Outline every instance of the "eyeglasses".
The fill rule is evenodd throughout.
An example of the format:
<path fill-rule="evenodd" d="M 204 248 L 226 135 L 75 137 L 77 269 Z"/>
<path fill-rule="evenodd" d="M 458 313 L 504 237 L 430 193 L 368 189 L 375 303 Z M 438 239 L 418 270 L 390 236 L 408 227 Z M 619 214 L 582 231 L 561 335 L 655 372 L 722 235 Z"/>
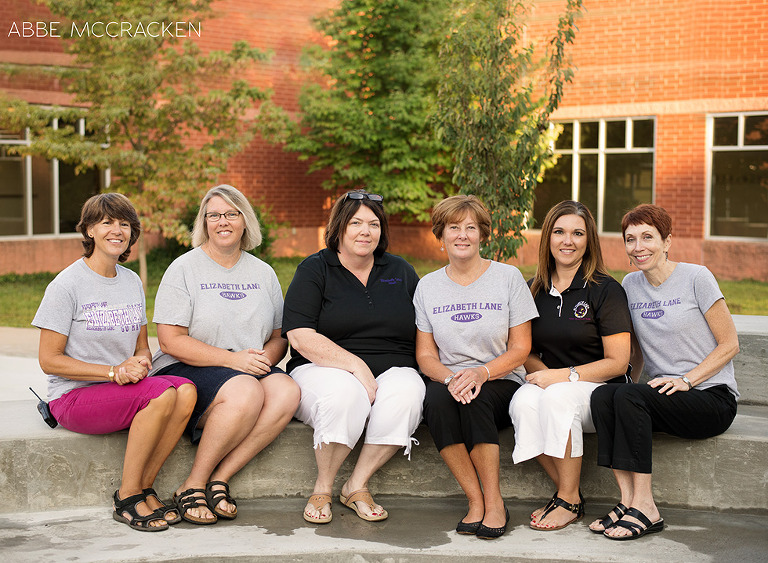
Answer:
<path fill-rule="evenodd" d="M 229 212 L 222 213 L 214 212 L 206 213 L 205 216 L 208 221 L 213 222 L 219 221 L 223 215 L 228 221 L 233 221 L 237 219 L 241 215 L 241 211 L 227 211 Z"/>
<path fill-rule="evenodd" d="M 367 199 L 379 203 L 383 202 L 383 196 L 377 194 L 361 192 L 349 192 L 345 194 L 346 198 L 354 200 L 360 200 Z"/>

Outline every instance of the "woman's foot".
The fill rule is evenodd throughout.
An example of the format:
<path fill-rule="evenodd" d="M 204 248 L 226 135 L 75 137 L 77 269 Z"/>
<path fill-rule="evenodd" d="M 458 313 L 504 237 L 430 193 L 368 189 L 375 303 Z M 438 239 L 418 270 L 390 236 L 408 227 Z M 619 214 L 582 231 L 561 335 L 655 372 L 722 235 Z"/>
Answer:
<path fill-rule="evenodd" d="M 555 492 L 550 500 L 543 506 L 535 510 L 531 513 L 530 518 L 532 522 L 536 522 L 546 510 L 550 509 L 549 508 L 557 497 L 557 492 Z"/>
<path fill-rule="evenodd" d="M 305 521 L 312 523 L 320 524 L 329 523 L 332 519 L 332 500 L 331 493 L 321 493 L 313 492 L 305 507 L 303 515 Z"/>
<path fill-rule="evenodd" d="M 630 515 L 630 511 L 634 508 L 647 518 L 652 525 L 660 523 L 663 530 L 663 522 L 655 503 L 642 508 L 633 506 L 628 509 L 628 513 L 622 516 L 621 520 L 625 522 L 634 524 L 643 529 L 652 527 L 635 517 Z M 636 535 L 638 534 L 633 534 L 632 530 L 626 527 L 616 525 L 605 530 L 604 535 L 613 538 L 618 538 Z M 661 531 L 655 528 L 653 531 Z"/>
<path fill-rule="evenodd" d="M 183 487 L 174 494 L 174 500 L 182 518 L 187 521 L 196 524 L 215 524 L 219 518 L 208 507 L 205 495 L 205 489 L 193 487 L 185 488 Z"/>
<path fill-rule="evenodd" d="M 170 524 L 175 524 L 181 521 L 181 518 L 174 504 L 172 503 L 168 505 L 162 502 L 154 489 L 150 487 L 143 490 L 143 493 L 146 497 L 146 504 L 154 511 L 160 511 L 163 515 L 164 519 Z"/>
<path fill-rule="evenodd" d="M 234 519 L 237 515 L 237 508 L 236 503 L 230 495 L 228 483 L 221 481 L 211 480 L 206 486 L 205 493 L 206 500 L 209 507 L 218 517 L 230 520 Z"/>
<path fill-rule="evenodd" d="M 116 490 L 113 496 L 113 517 L 116 521 L 127 524 L 131 528 L 141 531 L 159 531 L 166 530 L 170 527 L 164 518 L 149 507 L 146 501 L 146 496 L 141 492 L 133 495 Z"/>
<path fill-rule="evenodd" d="M 620 502 L 603 517 L 594 521 L 589 525 L 589 529 L 593 532 L 602 534 L 606 529 L 611 527 L 623 516 L 627 509 L 627 507 L 621 502 Z"/>
<path fill-rule="evenodd" d="M 355 511 L 362 519 L 373 521 L 385 519 L 388 515 L 387 511 L 381 506 L 373 501 L 372 496 L 369 503 L 364 500 L 356 500 L 352 503 L 356 507 Z M 340 499 L 342 503 L 351 508 L 352 508 L 348 499 L 356 497 L 356 493 L 367 493 L 369 497 L 370 495 L 366 486 L 358 489 L 352 489 L 347 481 L 342 488 Z"/>
<path fill-rule="evenodd" d="M 537 520 L 530 523 L 531 529 L 546 531 L 552 531 L 561 529 L 580 519 L 584 513 L 584 506 L 579 497 L 574 503 L 571 498 L 565 499 L 559 497 L 555 497 L 548 507 Z"/>

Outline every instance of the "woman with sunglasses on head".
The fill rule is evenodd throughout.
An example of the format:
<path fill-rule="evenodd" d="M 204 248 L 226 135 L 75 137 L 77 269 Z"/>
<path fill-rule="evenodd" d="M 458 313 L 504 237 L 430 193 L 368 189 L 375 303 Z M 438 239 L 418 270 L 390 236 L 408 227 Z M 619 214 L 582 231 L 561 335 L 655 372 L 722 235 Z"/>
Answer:
<path fill-rule="evenodd" d="M 583 432 L 595 432 L 589 408 L 591 393 L 607 381 L 626 382 L 630 350 L 631 322 L 625 293 L 620 284 L 609 275 L 604 265 L 595 222 L 587 207 L 577 201 L 562 201 L 547 213 L 542 225 L 536 275 L 529 283 L 539 314 L 532 324 L 532 351 L 525 363 L 527 383 L 514 395 L 509 410 L 515 430 L 514 464 L 536 458 L 556 486 L 556 491 L 548 504 L 532 513 L 530 527 L 542 531 L 559 530 L 580 519 L 584 513 L 584 503 L 579 487 L 583 450 Z"/>
<path fill-rule="evenodd" d="M 641 271 L 628 274 L 623 281 L 627 296 L 637 342 L 633 342 L 632 357 L 633 369 L 644 369 L 651 380 L 646 383 L 607 385 L 595 390 L 591 399 L 592 414 L 598 437 L 598 465 L 612 468 L 621 492 L 620 502 L 606 517 L 591 524 L 590 530 L 614 540 L 631 540 L 664 530 L 664 522 L 653 499 L 652 486 L 652 433 L 658 431 L 688 439 L 701 439 L 719 435 L 729 428 L 736 415 L 738 392 L 734 375 L 733 357 L 739 352 L 738 335 L 724 298 L 712 273 L 703 266 L 671 261 L 668 256 L 671 240 L 672 220 L 667 211 L 657 205 L 643 204 L 629 211 L 622 219 L 622 230 L 626 251 L 631 263 Z"/>
<path fill-rule="evenodd" d="M 251 205 L 241 192 L 228 184 L 213 187 L 203 198 L 194 225 L 192 237 L 193 249 L 175 260 L 164 274 L 156 296 L 154 316 L 161 350 L 154 357 L 155 374 L 171 373 L 190 378 L 198 387 L 198 399 L 187 430 L 198 447 L 190 474 L 174 495 L 181 517 L 194 524 L 214 524 L 219 519 L 233 520 L 237 515 L 237 506 L 229 491 L 229 480 L 283 430 L 291 419 L 299 400 L 299 387 L 276 365 L 285 355 L 287 343 L 280 335 L 283 300 L 279 280 L 271 267 L 248 252 L 261 243 L 260 226 Z"/>
<path fill-rule="evenodd" d="M 403 259 L 388 253 L 388 223 L 380 195 L 356 189 L 343 195 L 333 204 L 325 234 L 326 248 L 306 258 L 298 267 L 286 295 L 282 330 L 292 345 L 288 371 L 301 388 L 301 401 L 295 417 L 314 428 L 314 446 L 318 472 L 313 492 L 302 514 L 306 521 L 318 524 L 330 522 L 332 518 L 332 492 L 337 471 L 368 425 L 363 447 L 350 477 L 341 489 L 339 500 L 367 522 L 387 519 L 388 512 L 374 501 L 368 489 L 368 480 L 401 448 L 410 456 L 412 436 L 421 419 L 424 384 L 416 370 L 414 354 L 415 323 L 412 299 L 418 279 L 414 269 Z"/>
<path fill-rule="evenodd" d="M 196 397 L 194 385 L 188 380 L 174 375 L 147 377 L 152 366 L 147 334 L 144 291 L 137 274 L 118 264 L 126 261 L 141 229 L 136 211 L 125 196 L 115 193 L 93 195 L 83 206 L 77 229 L 83 236 L 84 256 L 60 273 L 49 285 L 32 324 L 40 328 L 39 364 L 48 377 L 48 392 L 51 413 L 65 429 L 86 434 L 103 434 L 129 429 L 120 487 L 113 495 L 114 519 L 140 531 L 153 532 L 162 531 L 181 520 L 175 507 L 163 504 L 152 487 L 157 474 L 179 439 L 190 416 Z"/>
<path fill-rule="evenodd" d="M 480 245 L 490 236 L 491 220 L 488 210 L 475 196 L 457 195 L 443 200 L 434 207 L 432 214 L 432 231 L 448 255 L 449 265 L 427 275 L 419 283 L 414 300 L 417 326 L 416 353 L 421 371 L 428 377 L 424 416 L 438 450 L 467 497 L 469 506 L 466 516 L 457 524 L 456 532 L 494 540 L 505 533 L 509 515 L 501 495 L 499 478 L 500 468 L 499 429 L 511 426 L 508 410 L 509 402 L 524 380 L 525 371 L 523 365 L 531 350 L 531 320 L 537 316 L 535 304 L 521 273 L 513 266 L 485 259 L 480 256 Z"/>

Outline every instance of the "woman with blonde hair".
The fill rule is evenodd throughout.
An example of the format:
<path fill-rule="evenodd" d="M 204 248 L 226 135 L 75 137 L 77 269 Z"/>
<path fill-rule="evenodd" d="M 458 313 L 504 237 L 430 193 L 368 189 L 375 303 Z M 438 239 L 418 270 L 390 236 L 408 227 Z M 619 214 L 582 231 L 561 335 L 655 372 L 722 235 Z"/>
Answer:
<path fill-rule="evenodd" d="M 280 336 L 283 300 L 279 280 L 271 267 L 248 252 L 261 243 L 260 227 L 252 206 L 240 191 L 230 185 L 219 185 L 209 190 L 202 200 L 193 229 L 193 249 L 175 260 L 164 274 L 156 296 L 154 316 L 161 350 L 154 357 L 155 374 L 172 373 L 189 378 L 198 387 L 198 399 L 187 430 L 198 447 L 190 474 L 174 495 L 181 517 L 194 524 L 214 524 L 219 519 L 233 520 L 237 515 L 237 506 L 229 491 L 229 480 L 256 455 L 275 439 L 290 421 L 298 403 L 300 393 L 298 387 L 277 365 L 286 353 L 287 342 Z"/>

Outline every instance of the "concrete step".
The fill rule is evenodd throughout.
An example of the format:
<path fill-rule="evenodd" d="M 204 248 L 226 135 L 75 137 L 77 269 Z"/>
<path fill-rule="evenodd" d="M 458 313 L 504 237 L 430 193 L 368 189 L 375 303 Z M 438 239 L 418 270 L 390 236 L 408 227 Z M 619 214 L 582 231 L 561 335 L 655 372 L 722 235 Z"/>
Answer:
<path fill-rule="evenodd" d="M 261 561 L 278 562 L 380 563 L 474 562 L 561 562 L 565 561 L 612 562 L 616 561 L 694 563 L 737 561 L 741 563 L 765 562 L 768 551 L 768 515 L 732 515 L 667 508 L 660 510 L 667 526 L 664 532 L 629 542 L 611 541 L 587 530 L 588 523 L 606 513 L 614 505 L 587 503 L 586 518 L 558 532 L 544 533 L 528 529 L 528 514 L 542 502 L 506 500 L 511 515 L 506 535 L 489 542 L 456 534 L 453 529 L 467 508 L 463 499 L 419 499 L 381 495 L 375 498 L 390 511 L 388 520 L 378 523 L 365 523 L 335 500 L 333 522 L 322 526 L 306 524 L 301 517 L 305 499 L 274 499 L 238 500 L 239 517 L 234 521 L 203 527 L 182 523 L 162 533 L 140 533 L 112 520 L 107 497 L 94 507 L 45 512 L 0 515 L 0 552 L 8 563 L 38 563 L 42 561 L 141 562 L 192 561 L 239 562 Z"/>
<path fill-rule="evenodd" d="M 59 427 L 52 430 L 45 425 L 35 409 L 34 400 L 0 402 L 0 499 L 0 512 L 40 511 L 102 504 L 119 485 L 127 432 L 98 436 L 76 434 Z M 765 478 L 765 469 L 768 465 L 768 406 L 743 406 L 730 430 L 718 437 L 699 441 L 684 440 L 661 434 L 654 439 L 654 489 L 657 502 L 664 506 L 698 509 L 768 512 L 768 483 Z M 236 475 L 231 484 L 234 497 L 245 499 L 269 497 L 306 497 L 311 493 L 316 474 L 311 429 L 294 420 L 275 441 Z M 426 427 L 422 425 L 415 434 L 421 445 L 413 447 L 410 461 L 399 453 L 375 475 L 370 484 L 376 494 L 437 498 L 461 495 L 461 491 L 437 452 Z M 552 484 L 534 460 L 515 466 L 511 460 L 513 433 L 510 428 L 501 436 L 502 490 L 504 497 L 525 500 L 543 499 L 551 494 Z M 596 466 L 596 435 L 586 435 L 582 490 L 590 501 L 615 502 L 619 492 L 610 471 Z M 192 465 L 195 449 L 184 437 L 160 472 L 155 489 L 167 496 L 184 480 Z M 343 466 L 336 484 L 338 489 L 351 471 L 350 461 Z M 349 459 L 356 459 L 357 451 Z"/>

